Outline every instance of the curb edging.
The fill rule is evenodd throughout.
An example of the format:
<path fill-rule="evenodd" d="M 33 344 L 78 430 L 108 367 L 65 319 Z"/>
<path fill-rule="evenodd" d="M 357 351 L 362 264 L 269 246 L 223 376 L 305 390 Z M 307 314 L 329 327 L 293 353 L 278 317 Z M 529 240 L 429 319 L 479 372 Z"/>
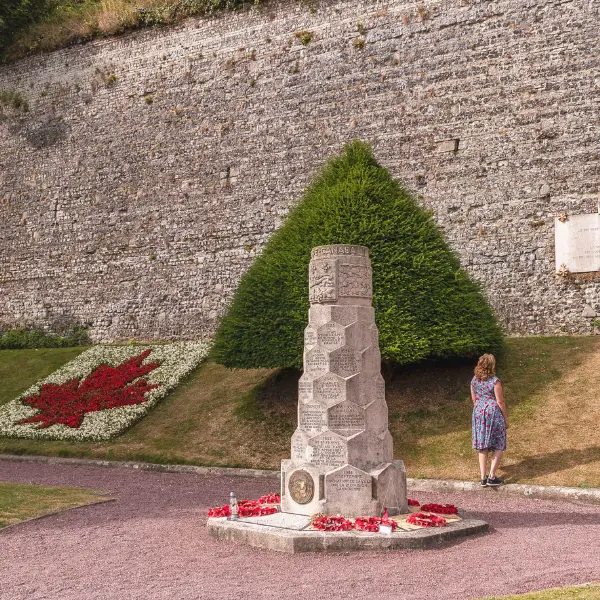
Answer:
<path fill-rule="evenodd" d="M 465 492 L 474 493 L 492 493 L 506 496 L 521 497 L 545 500 L 560 500 L 585 504 L 595 504 L 600 505 L 600 488 L 581 488 L 561 486 L 546 486 L 530 484 L 506 484 L 495 488 L 483 487 L 477 482 L 468 482 L 453 480 L 433 480 L 408 478 L 408 486 L 411 491 L 459 493 Z"/>
<path fill-rule="evenodd" d="M 581 488 L 561 486 L 549 486 L 522 484 L 508 484 L 495 488 L 482 488 L 478 482 L 468 482 L 456 480 L 444 480 L 407 478 L 407 484 L 410 491 L 453 493 L 492 493 L 511 496 L 547 500 L 560 500 L 587 504 L 600 505 L 600 488 Z M 0 460 L 16 462 L 30 462 L 46 464 L 84 466 L 89 466 L 187 474 L 261 478 L 279 478 L 279 471 L 246 468 L 208 467 L 185 465 L 162 464 L 130 461 L 117 461 L 39 456 L 0 454 Z"/>
<path fill-rule="evenodd" d="M 127 461 L 115 461 L 95 459 L 87 459 L 52 457 L 29 455 L 20 455 L 0 454 L 0 460 L 16 462 L 29 462 L 46 464 L 82 466 L 91 466 L 113 468 L 118 468 L 148 471 L 206 475 L 216 475 L 242 477 L 266 478 L 279 476 L 279 472 L 267 470 L 243 468 L 213 467 L 203 467 L 191 465 L 180 465 Z"/>

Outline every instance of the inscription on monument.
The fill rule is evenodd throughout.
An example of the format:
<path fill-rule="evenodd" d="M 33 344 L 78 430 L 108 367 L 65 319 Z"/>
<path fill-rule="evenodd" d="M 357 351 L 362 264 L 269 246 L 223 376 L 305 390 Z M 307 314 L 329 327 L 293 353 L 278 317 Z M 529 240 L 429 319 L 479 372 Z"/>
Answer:
<path fill-rule="evenodd" d="M 317 333 L 312 327 L 307 327 L 304 332 L 304 341 L 305 347 L 311 347 L 317 344 Z"/>
<path fill-rule="evenodd" d="M 319 328 L 317 336 L 317 341 L 320 346 L 329 349 L 337 348 L 343 345 L 345 341 L 344 327 L 336 323 L 331 322 L 324 325 Z"/>
<path fill-rule="evenodd" d="M 309 401 L 312 397 L 313 386 L 313 382 L 303 377 L 301 377 L 298 384 L 299 398 L 303 402 Z"/>
<path fill-rule="evenodd" d="M 300 428 L 305 431 L 321 431 L 326 425 L 324 410 L 320 405 L 305 405 L 300 408 Z"/>
<path fill-rule="evenodd" d="M 312 375 L 317 376 L 326 372 L 328 367 L 328 358 L 326 353 L 317 347 L 307 353 L 305 364 L 305 372 L 309 373 Z"/>
<path fill-rule="evenodd" d="M 345 402 L 340 404 L 336 405 L 329 409 L 328 414 L 329 427 L 332 429 L 355 430 L 361 430 L 365 428 L 365 415 L 363 410 L 359 407 L 349 402 Z"/>
<path fill-rule="evenodd" d="M 326 375 L 316 380 L 314 384 L 314 394 L 315 400 L 329 404 L 337 402 L 344 399 L 344 389 L 343 384 L 337 377 L 330 375 Z"/>
<path fill-rule="evenodd" d="M 338 244 L 339 245 L 322 246 L 316 247 L 311 250 L 311 259 L 334 256 L 352 255 L 357 256 L 368 257 L 368 248 L 361 246 L 346 245 Z"/>
<path fill-rule="evenodd" d="M 559 219 L 555 219 L 555 246 L 556 268 L 557 272 L 565 268 L 571 273 L 586 272 L 594 272 L 600 270 L 600 214 L 584 214 L 569 216 L 564 222 Z"/>
<path fill-rule="evenodd" d="M 327 483 L 328 490 L 341 491 L 355 491 L 364 489 L 367 486 L 371 487 L 371 477 L 367 475 L 351 468 L 347 468 L 328 478 Z"/>
<path fill-rule="evenodd" d="M 330 367 L 331 371 L 343 377 L 347 377 L 358 373 L 360 369 L 360 355 L 353 349 L 349 347 L 343 347 L 332 352 L 330 356 Z"/>
<path fill-rule="evenodd" d="M 312 464 L 318 466 L 342 466 L 347 463 L 347 443 L 342 439 L 334 438 L 326 435 L 310 440 L 310 445 L 313 450 L 311 460 Z"/>

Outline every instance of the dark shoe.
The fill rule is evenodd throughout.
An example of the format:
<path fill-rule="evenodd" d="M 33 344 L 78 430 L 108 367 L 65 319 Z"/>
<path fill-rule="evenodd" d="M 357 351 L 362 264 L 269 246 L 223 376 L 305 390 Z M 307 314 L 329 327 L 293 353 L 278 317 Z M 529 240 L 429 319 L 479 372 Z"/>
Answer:
<path fill-rule="evenodd" d="M 482 487 L 486 487 L 488 484 L 488 477 L 484 477 L 486 478 L 480 480 L 480 483 Z"/>
<path fill-rule="evenodd" d="M 504 479 L 496 477 L 492 478 L 488 478 L 487 481 L 487 486 L 493 487 L 497 487 L 503 484 L 504 483 Z"/>

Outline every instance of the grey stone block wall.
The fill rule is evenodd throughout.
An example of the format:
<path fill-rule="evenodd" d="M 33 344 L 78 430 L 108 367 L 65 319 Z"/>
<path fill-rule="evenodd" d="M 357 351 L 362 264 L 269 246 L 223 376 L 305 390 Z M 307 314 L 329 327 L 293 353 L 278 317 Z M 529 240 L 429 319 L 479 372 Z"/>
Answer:
<path fill-rule="evenodd" d="M 595 278 L 561 279 L 554 274 L 554 218 L 564 213 L 595 212 L 599 196 L 600 78 L 597 67 L 599 2 L 595 0 L 426 1 L 422 2 L 346 0 L 311 4 L 287 1 L 207 19 L 192 19 L 174 28 L 145 31 L 33 57 L 0 68 L 0 89 L 20 91 L 29 100 L 29 113 L 0 108 L 0 328 L 26 322 L 51 326 L 62 321 L 90 322 L 95 340 L 199 338 L 211 335 L 240 278 L 321 165 L 350 138 L 370 141 L 380 162 L 412 189 L 432 211 L 467 270 L 480 282 L 508 333 L 516 334 L 592 333 L 591 319 L 581 316 L 586 303 L 600 313 L 600 284 Z M 302 30 L 313 34 L 307 46 L 300 41 Z"/>

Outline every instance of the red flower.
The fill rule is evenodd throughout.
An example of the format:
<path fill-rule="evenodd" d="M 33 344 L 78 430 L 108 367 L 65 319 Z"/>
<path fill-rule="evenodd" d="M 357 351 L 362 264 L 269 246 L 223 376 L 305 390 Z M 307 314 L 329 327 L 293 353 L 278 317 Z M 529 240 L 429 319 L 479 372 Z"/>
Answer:
<path fill-rule="evenodd" d="M 242 518 L 248 517 L 265 516 L 279 512 L 276 506 L 264 506 L 261 501 L 245 500 L 240 500 L 238 503 L 238 516 Z M 225 505 L 221 507 L 210 508 L 208 512 L 208 517 L 230 517 L 230 505 Z M 271 495 L 269 496 L 273 497 L 276 495 Z"/>
<path fill-rule="evenodd" d="M 281 500 L 280 494 L 276 493 L 274 494 L 268 494 L 260 497 L 258 501 L 261 504 L 280 504 Z"/>
<path fill-rule="evenodd" d="M 408 506 L 419 506 L 420 504 L 418 500 L 414 499 L 412 499 L 408 498 Z"/>
<path fill-rule="evenodd" d="M 354 525 L 351 521 L 341 516 L 334 516 L 320 515 L 313 519 L 312 524 L 316 529 L 324 531 L 347 531 L 353 529 Z"/>
<path fill-rule="evenodd" d="M 397 527 L 397 523 L 389 519 L 387 515 L 387 509 L 382 517 L 383 518 L 373 517 L 356 517 L 354 525 L 355 529 L 364 531 L 375 532 L 379 532 L 380 528 L 380 525 L 390 526 L 394 532 Z"/>
<path fill-rule="evenodd" d="M 430 512 L 438 514 L 458 514 L 458 509 L 456 506 L 448 504 L 444 505 L 437 504 L 431 503 L 433 504 L 425 504 L 420 507 L 422 511 L 426 512 Z"/>
<path fill-rule="evenodd" d="M 116 367 L 101 365 L 81 383 L 78 379 L 73 379 L 62 384 L 43 384 L 39 393 L 22 399 L 22 402 L 41 411 L 20 421 L 21 424 L 30 423 L 39 423 L 39 428 L 45 428 L 55 424 L 62 424 L 74 428 L 79 428 L 86 413 L 99 411 L 122 406 L 141 404 L 145 401 L 144 395 L 159 385 L 149 385 L 145 379 L 138 379 L 160 366 L 158 362 L 142 365 L 143 360 L 152 352 L 148 349 L 137 356 L 132 357 Z"/>
<path fill-rule="evenodd" d="M 407 523 L 424 527 L 444 527 L 447 523 L 446 519 L 437 516 L 432 514 L 425 514 L 420 512 L 418 513 L 412 514 L 406 519 Z"/>

